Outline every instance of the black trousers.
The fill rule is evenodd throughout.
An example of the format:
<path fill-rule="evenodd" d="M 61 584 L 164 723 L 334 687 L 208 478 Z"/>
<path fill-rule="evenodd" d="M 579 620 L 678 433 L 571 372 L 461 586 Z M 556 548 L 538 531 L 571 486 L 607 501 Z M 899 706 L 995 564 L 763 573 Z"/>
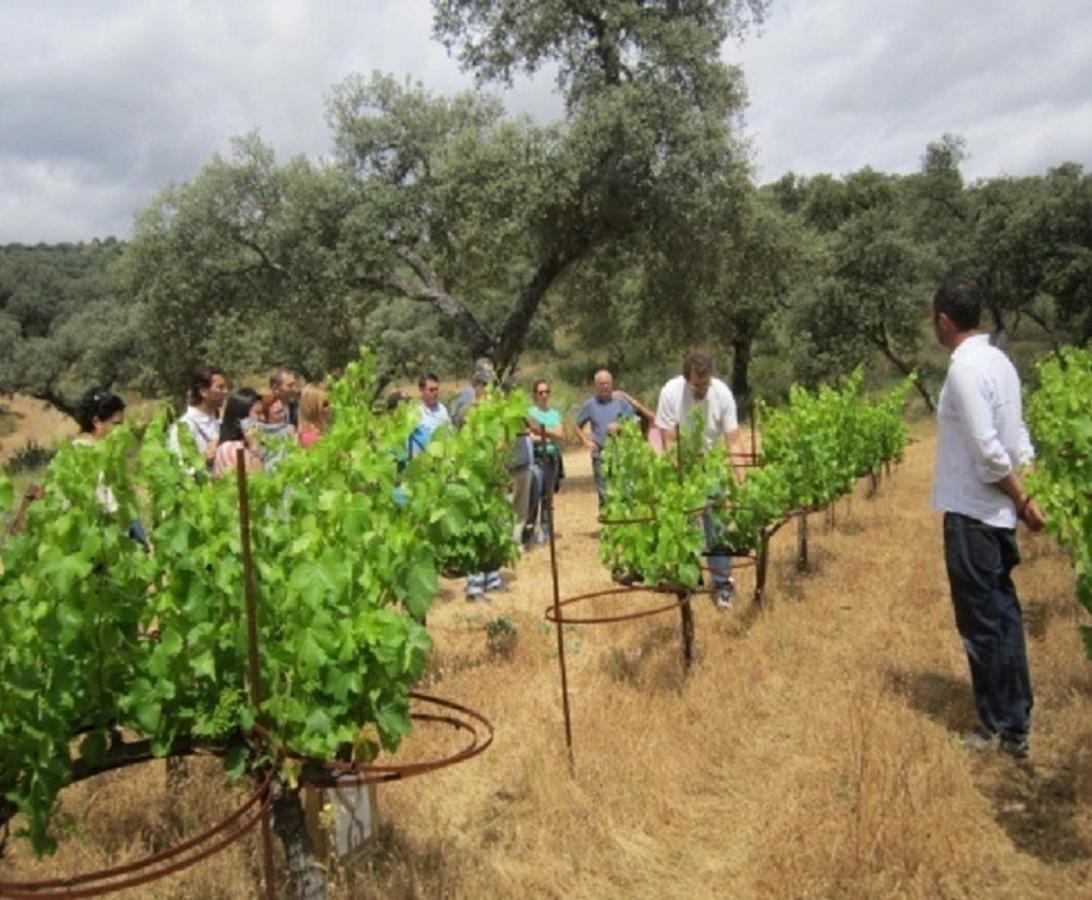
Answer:
<path fill-rule="evenodd" d="M 962 514 L 946 513 L 944 517 L 944 540 L 945 556 L 957 627 L 968 657 L 976 708 L 982 723 L 989 731 L 1014 739 L 1024 738 L 1028 733 L 1033 702 L 1021 610 L 1010 572 L 1020 561 L 1014 530 L 994 527 Z"/>

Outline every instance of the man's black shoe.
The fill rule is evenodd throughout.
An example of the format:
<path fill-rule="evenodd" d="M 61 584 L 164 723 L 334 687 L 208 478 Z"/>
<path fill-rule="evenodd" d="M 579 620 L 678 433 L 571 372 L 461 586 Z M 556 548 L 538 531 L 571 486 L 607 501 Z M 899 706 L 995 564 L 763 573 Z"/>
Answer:
<path fill-rule="evenodd" d="M 1030 749 L 1027 739 L 1023 737 L 1007 737 L 1003 736 L 999 743 L 1000 750 L 1018 759 L 1023 759 L 1029 757 Z"/>

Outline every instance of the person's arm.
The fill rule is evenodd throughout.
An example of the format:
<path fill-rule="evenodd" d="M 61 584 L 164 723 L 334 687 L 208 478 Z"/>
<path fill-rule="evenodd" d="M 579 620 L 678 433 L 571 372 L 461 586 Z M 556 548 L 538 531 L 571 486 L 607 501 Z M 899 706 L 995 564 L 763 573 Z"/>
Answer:
<path fill-rule="evenodd" d="M 598 445 L 588 435 L 585 428 L 591 421 L 591 417 L 588 411 L 588 406 L 587 402 L 578 415 L 576 422 L 576 426 L 577 434 L 583 445 L 587 450 L 594 452 L 598 449 Z"/>
<path fill-rule="evenodd" d="M 661 390 L 658 400 L 657 410 L 655 415 L 653 424 L 660 431 L 661 453 L 667 453 L 675 441 L 678 424 L 678 415 L 668 395 L 668 385 L 665 385 Z"/>
<path fill-rule="evenodd" d="M 550 426 L 533 417 L 528 417 L 528 423 L 532 438 L 536 443 L 540 443 L 545 440 L 562 441 L 564 437 L 563 429 L 559 417 L 556 425 Z"/>
<path fill-rule="evenodd" d="M 642 404 L 635 398 L 625 391 L 619 390 L 614 392 L 615 397 L 622 399 L 629 403 L 635 412 L 642 418 L 646 420 L 649 424 L 653 424 L 657 414 Z"/>
<path fill-rule="evenodd" d="M 1012 471 L 994 484 L 1013 501 L 1018 520 L 1022 521 L 1033 532 L 1039 531 L 1044 527 L 1046 519 L 1045 514 L 1032 497 L 1025 492 L 1017 475 Z"/>
<path fill-rule="evenodd" d="M 29 484 L 26 489 L 15 517 L 8 529 L 8 534 L 13 536 L 20 533 L 25 527 L 27 515 L 31 504 L 44 498 L 44 490 L 40 484 Z"/>

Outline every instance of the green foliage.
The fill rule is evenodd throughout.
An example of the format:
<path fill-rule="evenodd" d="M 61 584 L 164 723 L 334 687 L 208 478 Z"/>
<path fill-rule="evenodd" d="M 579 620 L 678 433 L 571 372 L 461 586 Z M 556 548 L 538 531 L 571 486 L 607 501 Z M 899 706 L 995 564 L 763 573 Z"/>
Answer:
<path fill-rule="evenodd" d="M 74 418 L 80 396 L 91 386 L 108 387 L 115 383 L 138 376 L 136 315 L 125 299 L 118 271 L 125 246 L 111 238 L 84 244 L 28 247 L 20 245 L 0 246 L 0 393 L 21 392 L 45 401 Z"/>
<path fill-rule="evenodd" d="M 139 447 L 130 429 L 118 428 L 100 443 L 63 447 L 46 474 L 45 499 L 31 506 L 25 530 L 4 545 L 0 589 L 0 793 L 27 815 L 29 835 L 40 852 L 53 846 L 48 828 L 56 794 L 71 776 L 71 738 L 86 733 L 80 753 L 92 764 L 107 752 L 106 729 L 119 726 L 151 739 L 154 752 L 165 755 L 179 738 L 234 745 L 255 721 L 244 679 L 247 656 L 237 479 L 209 480 L 185 429 L 181 430 L 184 464 L 167 449 L 168 416 L 160 413 L 146 430 Z M 431 642 L 422 622 L 435 595 L 439 567 L 500 565 L 513 554 L 507 470 L 495 461 L 519 425 L 514 409 L 526 410 L 526 397 L 485 399 L 474 407 L 459 435 L 436 434 L 435 447 L 404 465 L 412 417 L 375 414 L 367 402 L 374 391 L 374 362 L 366 352 L 331 390 L 336 422 L 307 452 L 293 446 L 274 470 L 252 476 L 248 493 L 258 593 L 258 624 L 264 699 L 258 714 L 279 744 L 313 757 L 369 760 L 382 748 L 393 751 L 410 728 L 408 691 L 423 670 Z M 153 554 L 125 535 L 129 522 L 148 524 Z"/>
<path fill-rule="evenodd" d="M 1045 359 L 1038 367 L 1040 386 L 1028 400 L 1028 420 L 1039 458 L 1037 469 L 1029 478 L 1029 488 L 1047 514 L 1047 526 L 1072 553 L 1077 580 L 1077 596 L 1080 603 L 1092 613 L 1092 351 L 1064 348 L 1059 355 Z M 1092 659 L 1092 629 L 1082 627 L 1088 654 Z"/>
<path fill-rule="evenodd" d="M 877 471 L 882 464 L 900 457 L 908 436 L 901 414 L 911 383 L 908 378 L 877 403 L 861 398 L 862 371 L 858 369 L 840 390 L 825 387 L 813 393 L 794 386 L 788 405 L 775 411 L 761 407 L 763 443 L 760 468 L 749 470 L 742 484 L 732 475 L 724 447 L 701 453 L 702 423 L 696 420 L 683 434 L 682 451 L 657 456 L 630 423 L 614 436 L 603 454 L 609 482 L 604 520 L 651 519 L 647 522 L 605 525 L 601 540 L 601 557 L 609 567 L 643 575 L 646 582 L 693 586 L 700 582 L 699 556 L 706 544 L 697 514 L 707 505 L 713 517 L 714 543 L 741 555 L 757 549 L 763 532 L 792 510 L 822 507 L 851 489 L 858 476 Z"/>

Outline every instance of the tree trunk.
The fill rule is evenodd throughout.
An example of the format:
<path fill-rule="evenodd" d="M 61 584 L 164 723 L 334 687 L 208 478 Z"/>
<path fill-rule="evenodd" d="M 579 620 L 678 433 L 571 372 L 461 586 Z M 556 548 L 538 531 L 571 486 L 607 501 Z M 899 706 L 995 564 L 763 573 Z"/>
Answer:
<path fill-rule="evenodd" d="M 899 357 L 894 351 L 889 340 L 885 326 L 881 323 L 876 332 L 867 332 L 868 337 L 881 351 L 888 360 L 901 372 L 905 375 L 917 374 L 913 384 L 921 396 L 929 413 L 935 413 L 935 404 L 924 383 L 919 369 Z"/>
<path fill-rule="evenodd" d="M 305 816 L 301 801 L 299 788 L 293 789 L 281 785 L 276 788 L 276 794 L 272 806 L 275 831 L 282 842 L 289 871 L 297 900 L 326 900 L 326 883 L 325 870 L 317 863 L 312 842 L 306 829 Z"/>
<path fill-rule="evenodd" d="M 507 315 L 498 338 L 491 349 L 497 373 L 503 377 L 514 368 L 515 362 L 523 348 L 532 321 L 548 290 L 573 262 L 585 255 L 592 246 L 592 239 L 581 234 L 540 263 L 531 280 L 524 286 L 514 307 Z"/>
<path fill-rule="evenodd" d="M 731 382 L 730 386 L 738 407 L 742 409 L 746 406 L 746 399 L 750 393 L 748 373 L 752 354 L 752 347 L 753 341 L 751 335 L 739 333 L 732 341 L 733 356 Z"/>

